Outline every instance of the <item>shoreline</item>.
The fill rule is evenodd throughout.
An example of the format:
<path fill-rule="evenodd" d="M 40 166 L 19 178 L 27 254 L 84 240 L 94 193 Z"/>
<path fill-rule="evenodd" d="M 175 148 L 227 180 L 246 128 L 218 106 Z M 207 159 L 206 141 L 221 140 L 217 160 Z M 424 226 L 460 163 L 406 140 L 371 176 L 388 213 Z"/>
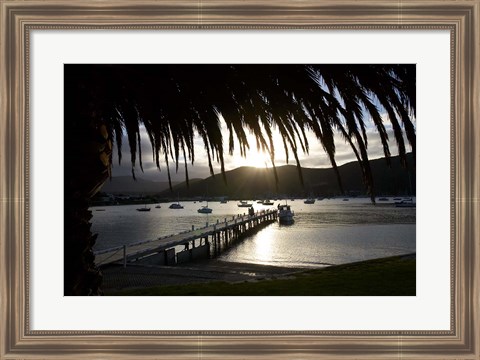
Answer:
<path fill-rule="evenodd" d="M 187 287 L 193 285 L 205 284 L 216 282 L 231 284 L 236 284 L 249 282 L 258 283 L 264 280 L 289 280 L 311 273 L 324 272 L 328 270 L 334 272 L 338 269 L 361 267 L 366 264 L 377 262 L 387 262 L 391 260 L 406 261 L 416 261 L 416 252 L 408 254 L 372 259 L 337 265 L 327 265 L 322 268 L 308 268 L 286 267 L 258 264 L 234 262 L 227 262 L 215 259 L 200 261 L 178 266 L 152 266 L 129 264 L 126 269 L 119 265 L 113 265 L 103 268 L 104 280 L 103 289 L 106 295 L 114 294 L 118 292 L 140 290 L 155 287 L 169 287 L 174 286 Z"/>
<path fill-rule="evenodd" d="M 176 285 L 183 285 L 221 281 L 230 283 L 234 283 L 248 281 L 255 281 L 283 277 L 287 277 L 310 269 L 302 268 L 294 268 L 257 264 L 233 262 L 226 262 L 214 259 L 204 261 L 194 262 L 185 265 L 171 266 L 140 265 L 130 264 L 125 269 L 120 265 L 114 265 L 108 266 L 102 269 L 104 276 L 104 283 L 103 288 L 105 292 L 140 288 L 153 286 Z"/>

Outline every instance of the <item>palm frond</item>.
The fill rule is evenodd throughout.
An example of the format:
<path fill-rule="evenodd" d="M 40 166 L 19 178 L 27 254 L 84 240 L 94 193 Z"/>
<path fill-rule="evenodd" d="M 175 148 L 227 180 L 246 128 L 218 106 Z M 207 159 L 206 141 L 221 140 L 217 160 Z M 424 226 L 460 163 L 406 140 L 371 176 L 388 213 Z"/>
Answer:
<path fill-rule="evenodd" d="M 183 157 L 187 181 L 188 177 L 187 163 L 195 161 L 195 134 L 203 140 L 210 172 L 214 176 L 213 162 L 218 162 L 223 175 L 225 171 L 225 148 L 231 155 L 237 145 L 243 157 L 250 148 L 247 133 L 253 134 L 256 148 L 268 153 L 276 174 L 273 129 L 277 129 L 282 139 L 287 161 L 292 153 L 302 178 L 299 152 L 308 153 L 310 148 L 307 132 L 311 131 L 322 145 L 337 175 L 340 188 L 341 182 L 335 158 L 335 133 L 339 133 L 350 146 L 360 165 L 366 186 L 372 197 L 375 191 L 367 154 L 369 138 L 367 119 L 371 120 L 378 133 L 386 159 L 391 157 L 389 138 L 381 112 L 385 111 L 391 124 L 399 155 L 405 164 L 406 158 L 405 137 L 415 154 L 416 144 L 415 126 L 416 104 L 416 65 L 326 65 L 322 64 L 264 65 L 151 65 L 69 65 L 66 74 L 66 86 L 77 95 L 68 99 L 71 110 L 81 112 L 87 118 L 99 119 L 106 125 L 110 137 L 114 138 L 120 163 L 122 159 L 122 135 L 126 133 L 130 150 L 133 176 L 137 161 L 143 172 L 140 125 L 145 127 L 152 149 L 154 162 L 159 170 L 163 161 L 171 184 L 170 158 L 178 172 L 179 161 Z M 222 134 L 222 121 L 226 124 L 227 134 Z M 224 146 L 224 136 L 228 136 L 228 146 Z"/>

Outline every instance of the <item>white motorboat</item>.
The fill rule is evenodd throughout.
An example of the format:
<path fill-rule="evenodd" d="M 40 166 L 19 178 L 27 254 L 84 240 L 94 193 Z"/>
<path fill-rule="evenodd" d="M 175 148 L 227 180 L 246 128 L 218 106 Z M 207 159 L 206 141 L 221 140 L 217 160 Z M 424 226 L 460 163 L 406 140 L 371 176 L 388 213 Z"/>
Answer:
<path fill-rule="evenodd" d="M 278 204 L 278 218 L 280 223 L 285 224 L 290 224 L 294 222 L 294 212 L 292 211 L 291 210 L 290 206 L 286 204 L 282 205 Z"/>

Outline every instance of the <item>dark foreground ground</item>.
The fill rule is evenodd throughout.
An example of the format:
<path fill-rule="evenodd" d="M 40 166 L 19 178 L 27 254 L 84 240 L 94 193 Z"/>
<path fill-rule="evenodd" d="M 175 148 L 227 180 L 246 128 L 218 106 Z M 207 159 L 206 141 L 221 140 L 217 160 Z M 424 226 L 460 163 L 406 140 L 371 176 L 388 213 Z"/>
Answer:
<path fill-rule="evenodd" d="M 327 267 L 323 269 L 310 270 L 238 263 L 230 263 L 214 260 L 183 266 L 170 267 L 162 266 L 140 266 L 130 265 L 126 268 L 114 266 L 103 269 L 104 277 L 103 287 L 105 295 L 136 296 L 194 296 L 198 295 L 251 296 L 279 296 L 284 295 L 295 296 L 299 295 L 308 296 L 416 296 L 416 258 L 415 254 L 405 255 L 348 264 Z"/>

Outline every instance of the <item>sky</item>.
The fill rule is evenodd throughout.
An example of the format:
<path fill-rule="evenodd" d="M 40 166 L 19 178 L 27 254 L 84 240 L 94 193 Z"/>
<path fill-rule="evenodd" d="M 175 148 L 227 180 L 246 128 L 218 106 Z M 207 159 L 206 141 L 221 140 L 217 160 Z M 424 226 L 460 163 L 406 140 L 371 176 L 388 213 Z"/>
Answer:
<path fill-rule="evenodd" d="M 138 158 L 135 170 L 136 177 L 154 181 L 168 181 L 165 163 L 161 161 L 159 170 L 153 161 L 152 149 L 143 125 L 140 129 L 141 136 L 143 173 L 138 165 Z M 231 170 L 243 166 L 270 167 L 271 163 L 268 155 L 257 150 L 253 135 L 249 136 L 250 149 L 245 157 L 241 157 L 237 142 L 233 156 L 225 153 L 225 170 Z M 308 155 L 299 151 L 299 157 L 302 167 L 317 168 L 326 168 L 331 167 L 328 157 L 319 141 L 311 132 L 307 132 L 310 147 Z M 210 177 L 206 152 L 201 138 L 197 136 L 195 140 L 195 161 L 193 165 L 189 162 L 188 167 L 189 179 Z M 112 176 L 131 176 L 131 167 L 128 140 L 124 137 L 122 149 L 122 164 L 118 164 L 116 144 L 114 146 Z M 373 124 L 366 121 L 367 128 L 368 152 L 370 159 L 380 158 L 384 156 L 380 138 Z M 341 165 L 356 160 L 355 156 L 349 144 L 344 141 L 338 133 L 335 137 L 337 165 Z M 279 133 L 274 130 L 275 166 L 286 165 L 286 160 L 283 144 Z M 185 180 L 184 162 L 182 158 L 179 164 L 178 172 L 175 172 L 175 166 L 171 161 L 170 166 L 171 177 L 173 182 L 180 182 Z M 388 120 L 384 116 L 386 128 L 390 139 L 389 145 L 392 156 L 397 155 L 398 151 L 391 126 Z M 228 133 L 223 125 L 224 143 L 228 149 Z M 214 161 L 213 165 L 215 174 L 220 174 L 220 164 Z M 295 160 L 290 153 L 289 164 L 295 165 Z M 407 144 L 407 152 L 410 148 Z"/>

